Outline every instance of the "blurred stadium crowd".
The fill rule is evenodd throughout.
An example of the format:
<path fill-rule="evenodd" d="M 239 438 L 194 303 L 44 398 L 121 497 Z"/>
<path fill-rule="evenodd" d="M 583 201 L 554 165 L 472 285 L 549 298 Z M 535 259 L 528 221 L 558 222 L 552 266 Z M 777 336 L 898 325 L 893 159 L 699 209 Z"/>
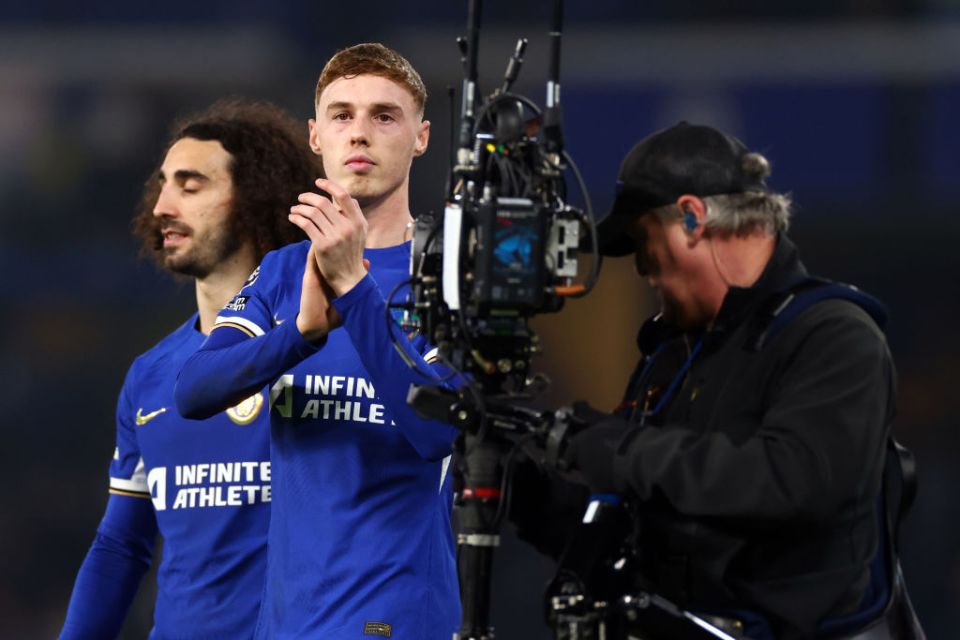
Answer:
<path fill-rule="evenodd" d="M 449 123 L 446 86 L 458 86 L 462 68 L 453 39 L 462 32 L 467 3 L 432 0 L 366 3 L 360 16 L 350 4 L 168 1 L 163 6 L 45 0 L 0 8 L 0 269 L 4 274 L 5 311 L 0 316 L 0 379 L 4 394 L 0 547 L 0 638 L 53 638 L 62 621 L 72 582 L 104 508 L 107 467 L 114 444 L 113 407 L 128 362 L 177 324 L 191 306 L 192 288 L 173 282 L 138 257 L 128 224 L 172 117 L 231 93 L 271 99 L 307 121 L 318 67 L 335 49 L 360 41 L 382 41 L 406 54 L 426 79 L 431 95 L 426 114 L 434 123 L 431 151 L 413 167 L 412 204 L 421 211 L 441 205 Z M 960 234 L 960 7 L 955 0 L 868 0 L 710 3 L 688 0 L 639 2 L 596 0 L 590 3 L 568 2 L 562 74 L 567 145 L 583 172 L 598 213 L 610 204 L 618 161 L 636 138 L 683 118 L 728 129 L 775 161 L 771 183 L 799 203 L 793 231 L 809 268 L 857 283 L 889 304 L 889 339 L 900 373 L 899 439 L 915 450 L 920 466 L 920 495 L 905 529 L 903 563 L 913 600 L 931 638 L 951 637 L 960 603 L 960 505 L 952 491 L 960 484 L 960 404 L 954 391 L 960 362 L 956 249 Z M 637 307 L 635 324 L 601 325 L 599 309 L 634 298 L 621 292 L 637 288 L 628 264 L 610 262 L 593 297 L 571 303 L 561 315 L 538 319 L 547 351 L 538 366 L 555 380 L 548 402 L 565 403 L 582 397 L 601 407 L 613 407 L 637 354 L 622 351 L 648 309 Z M 532 43 L 517 89 L 541 102 L 548 4 L 487 1 L 480 55 L 484 90 L 497 86 L 515 37 L 528 36 Z M 493 611 L 501 638 L 545 638 L 539 605 L 548 567 L 533 551 L 509 539 L 498 558 Z M 144 589 L 123 637 L 140 638 L 149 627 L 151 590 Z"/>

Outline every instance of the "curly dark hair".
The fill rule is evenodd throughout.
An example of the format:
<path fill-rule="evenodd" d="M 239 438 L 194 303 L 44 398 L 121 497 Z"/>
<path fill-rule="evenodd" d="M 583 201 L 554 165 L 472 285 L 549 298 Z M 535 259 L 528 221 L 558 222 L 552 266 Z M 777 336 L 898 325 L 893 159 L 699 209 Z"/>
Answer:
<path fill-rule="evenodd" d="M 229 223 L 234 237 L 252 239 L 258 263 L 267 252 L 305 237 L 300 229 L 288 221 L 289 207 L 297 202 L 297 195 L 313 188 L 315 179 L 324 175 L 320 159 L 309 148 L 306 127 L 281 108 L 270 103 L 232 97 L 218 101 L 202 112 L 189 115 L 175 122 L 164 155 L 179 139 L 188 138 L 204 141 L 217 140 L 232 157 L 229 167 L 233 185 L 232 215 Z M 161 221 L 152 214 L 161 189 L 159 164 L 146 183 L 138 210 L 132 224 L 134 234 L 142 241 L 141 254 L 149 256 L 163 267 L 163 240 L 160 229 Z"/>

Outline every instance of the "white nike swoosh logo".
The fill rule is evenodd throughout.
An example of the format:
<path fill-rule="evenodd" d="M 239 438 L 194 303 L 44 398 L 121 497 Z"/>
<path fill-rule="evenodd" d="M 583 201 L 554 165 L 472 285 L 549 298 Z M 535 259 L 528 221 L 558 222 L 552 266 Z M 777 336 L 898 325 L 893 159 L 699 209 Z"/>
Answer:
<path fill-rule="evenodd" d="M 142 426 L 154 418 L 163 413 L 167 411 L 166 406 L 145 415 L 142 414 L 142 408 L 138 408 L 135 419 L 136 426 Z"/>

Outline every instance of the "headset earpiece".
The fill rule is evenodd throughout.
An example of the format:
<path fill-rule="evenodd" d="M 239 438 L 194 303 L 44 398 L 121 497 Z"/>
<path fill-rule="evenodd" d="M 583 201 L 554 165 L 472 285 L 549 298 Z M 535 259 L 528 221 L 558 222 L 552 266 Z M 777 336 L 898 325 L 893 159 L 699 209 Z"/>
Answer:
<path fill-rule="evenodd" d="M 683 214 L 683 218 L 686 229 L 688 233 L 693 233 L 699 225 L 695 214 L 686 210 Z"/>

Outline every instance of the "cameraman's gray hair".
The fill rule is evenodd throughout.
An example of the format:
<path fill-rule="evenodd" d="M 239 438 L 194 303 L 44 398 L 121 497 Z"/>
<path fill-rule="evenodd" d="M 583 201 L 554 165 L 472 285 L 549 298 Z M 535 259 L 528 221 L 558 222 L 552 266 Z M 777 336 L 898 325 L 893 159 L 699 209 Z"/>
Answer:
<path fill-rule="evenodd" d="M 789 226 L 792 204 L 791 198 L 785 194 L 753 191 L 749 192 L 709 196 L 704 198 L 707 212 L 705 223 L 705 231 L 722 235 L 730 235 L 745 236 L 760 231 L 772 234 L 786 231 Z M 759 153 L 751 152 L 744 155 L 742 168 L 745 175 L 749 180 L 761 180 L 770 175 L 770 166 L 768 160 Z"/>
<path fill-rule="evenodd" d="M 706 232 L 722 236 L 731 235 L 746 236 L 756 232 L 764 232 L 772 234 L 786 231 L 789 227 L 792 205 L 792 200 L 789 195 L 770 192 L 752 191 L 740 193 L 724 194 L 708 196 L 702 198 L 706 206 L 706 217 L 704 225 Z M 751 152 L 743 156 L 743 171 L 747 178 L 757 182 L 770 174 L 770 165 L 766 158 L 759 153 Z M 657 208 L 658 215 L 665 221 L 674 219 L 680 215 L 673 205 Z"/>

